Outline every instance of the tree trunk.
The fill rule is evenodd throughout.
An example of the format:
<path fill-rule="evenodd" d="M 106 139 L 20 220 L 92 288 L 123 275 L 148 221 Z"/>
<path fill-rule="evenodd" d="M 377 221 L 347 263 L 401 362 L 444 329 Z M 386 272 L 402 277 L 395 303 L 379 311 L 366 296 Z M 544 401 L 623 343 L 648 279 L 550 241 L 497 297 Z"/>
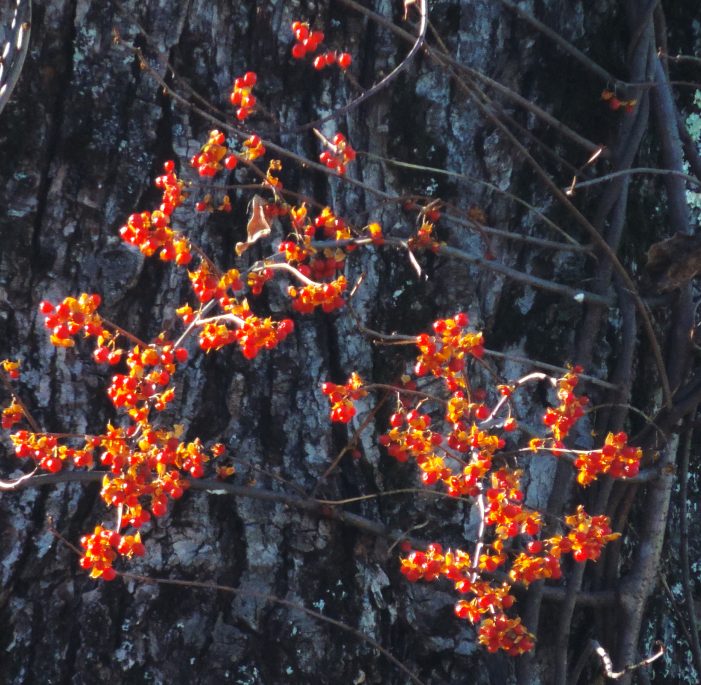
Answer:
<path fill-rule="evenodd" d="M 248 362 L 233 345 L 216 354 L 193 353 L 168 419 L 205 442 L 222 441 L 236 460 L 235 487 L 193 488 L 144 534 L 148 554 L 127 569 L 140 574 L 216 583 L 239 589 L 237 594 L 132 581 L 95 582 L 79 570 L 75 553 L 50 532 L 51 525 L 71 542 L 113 516 L 100 499 L 98 482 L 67 481 L 2 493 L 0 500 L 0 621 L 0 679 L 7 683 L 406 683 L 409 677 L 358 631 L 385 648 L 425 683 L 560 683 L 593 682 L 603 670 L 597 656 L 586 657 L 591 639 L 603 644 L 618 670 L 651 654 L 656 638 L 664 641 L 669 653 L 646 670 L 651 682 L 694 682 L 694 662 L 685 632 L 696 628 L 678 565 L 680 501 L 673 498 L 678 445 L 688 445 L 701 392 L 689 341 L 697 293 L 687 281 L 661 294 L 642 269 L 647 248 L 676 232 L 693 233 L 683 180 L 677 175 L 625 175 L 587 187 L 583 181 L 633 167 L 654 167 L 701 172 L 677 124 L 678 108 L 689 107 L 688 88 L 675 97 L 654 51 L 670 41 L 669 53 L 691 52 L 701 37 L 690 32 L 697 3 L 675 3 L 667 15 L 617 3 L 537 3 L 538 19 L 625 82 L 657 82 L 653 88 L 614 84 L 510 8 L 508 3 L 439 0 L 430 5 L 429 51 L 420 50 L 389 85 L 319 129 L 329 138 L 340 129 L 360 153 L 346 174 L 363 186 L 304 169 L 283 157 L 284 187 L 314 198 L 358 227 L 377 220 L 388 237 L 411 237 L 417 214 L 405 205 L 435 197 L 446 203 L 437 236 L 470 260 L 441 255 L 388 248 L 359 250 L 349 258 L 345 273 L 351 285 L 364 275 L 349 312 L 294 316 L 296 332 L 279 347 Z M 199 183 L 187 163 L 215 126 L 203 112 L 235 122 L 227 99 L 234 78 L 251 69 L 258 73 L 260 110 L 250 124 L 263 137 L 309 160 L 318 159 L 319 139 L 300 125 L 337 110 L 398 66 L 413 44 L 346 1 L 285 2 L 36 0 L 33 5 L 29 51 L 16 88 L 0 119 L 0 359 L 21 357 L 23 372 L 19 393 L 45 431 L 99 433 L 115 413 L 104 392 L 111 373 L 91 361 L 87 344 L 64 350 L 52 347 L 37 309 L 40 300 L 98 291 L 106 317 L 145 340 L 182 331 L 174 310 L 192 295 L 183 270 L 133 252 L 117 236 L 128 215 L 158 204 L 152 182 L 166 159 L 179 159 L 181 175 Z M 397 464 L 377 445 L 393 401 L 382 408 L 328 477 L 322 477 L 378 398 L 364 399 L 348 431 L 330 423 L 321 382 L 344 382 L 352 371 L 380 383 L 395 383 L 411 363 L 412 349 L 377 345 L 360 328 L 417 335 L 435 319 L 463 310 L 484 331 L 488 349 L 506 352 L 475 371 L 487 388 L 494 372 L 511 382 L 534 367 L 522 357 L 559 366 L 579 361 L 589 374 L 616 386 L 585 385 L 596 409 L 574 437 L 574 447 L 598 446 L 608 431 L 627 430 L 645 450 L 645 464 L 660 476 L 649 482 L 575 486 L 572 466 L 543 455 L 527 460 L 528 505 L 547 508 L 555 522 L 583 500 L 591 513 L 607 513 L 624 536 L 598 561 L 556 583 L 519 594 L 518 610 L 539 639 L 535 654 L 518 660 L 489 654 L 476 643 L 474 629 L 453 615 L 454 593 L 442 583 L 410 585 L 400 576 L 395 533 L 467 548 L 476 535 L 476 516 L 465 501 L 423 496 L 415 466 Z M 250 266 L 271 247 L 254 245 L 239 259 L 233 245 L 245 239 L 251 189 L 232 189 L 233 212 L 178 214 L 178 226 L 221 267 Z M 325 31 L 328 46 L 354 54 L 349 76 L 290 59 L 292 20 L 307 20 Z M 417 6 L 377 1 L 363 5 L 415 37 L 419 28 Z M 277 318 L 291 315 L 285 286 L 274 280 L 252 306 Z M 551 397 L 540 387 L 518 406 L 535 430 Z M 15 478 L 27 471 L 4 437 L 0 451 L 3 479 Z M 345 500 L 404 488 L 418 491 L 361 499 L 336 508 L 310 499 Z M 632 106 L 613 112 L 599 96 L 607 88 Z M 290 601 L 355 628 L 350 632 L 291 607 Z M 611 256 L 618 255 L 638 287 L 637 302 Z M 657 361 L 640 302 L 641 291 L 662 358 Z M 669 64 L 673 80 L 698 80 L 680 64 Z M 566 201 L 554 191 L 569 186 L 576 172 L 580 187 Z M 244 169 L 236 170 L 230 183 L 258 182 Z M 437 56 L 438 35 L 459 66 Z M 271 237 L 282 240 L 287 224 L 275 220 Z M 689 555 L 697 562 L 700 541 L 691 535 Z M 606 149 L 596 163 L 584 164 L 600 144 Z M 693 502 L 699 483 L 691 478 L 687 497 Z M 189 103 L 167 93 L 159 78 Z M 630 406 L 655 419 L 656 429 Z M 684 419 L 688 435 L 674 437 Z M 192 200 L 207 192 L 194 184 Z M 663 587 L 681 604 L 670 606 Z"/>

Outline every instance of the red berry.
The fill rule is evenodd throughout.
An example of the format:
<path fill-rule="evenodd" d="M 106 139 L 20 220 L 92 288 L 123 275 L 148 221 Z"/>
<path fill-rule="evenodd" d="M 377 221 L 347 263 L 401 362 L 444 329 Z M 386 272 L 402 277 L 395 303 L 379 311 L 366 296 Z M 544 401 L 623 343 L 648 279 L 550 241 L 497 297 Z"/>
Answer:
<path fill-rule="evenodd" d="M 513 418 L 508 418 L 504 423 L 503 428 L 505 431 L 510 432 L 514 431 L 517 427 L 517 423 L 515 419 Z"/>
<path fill-rule="evenodd" d="M 292 29 L 294 33 L 297 40 L 302 41 L 306 40 L 309 36 L 309 30 L 307 26 L 303 23 L 299 22 L 294 22 L 292 25 Z"/>
<path fill-rule="evenodd" d="M 96 362 L 100 363 L 104 363 L 108 362 L 110 351 L 107 347 L 102 346 L 95 349 L 93 353 L 93 357 Z"/>
<path fill-rule="evenodd" d="M 475 408 L 474 414 L 476 419 L 481 421 L 486 419 L 489 415 L 489 409 L 484 405 L 480 405 Z"/>
<path fill-rule="evenodd" d="M 542 550 L 543 546 L 543 542 L 536 540 L 528 542 L 527 549 L 530 554 L 537 554 Z"/>
<path fill-rule="evenodd" d="M 337 62 L 339 66 L 342 70 L 346 70 L 350 66 L 352 62 L 352 57 L 349 53 L 345 52 L 338 55 Z"/>
<path fill-rule="evenodd" d="M 324 56 L 323 55 L 319 55 L 314 59 L 313 64 L 313 65 L 316 70 L 320 70 L 324 69 L 326 65 L 326 61 Z"/>
<path fill-rule="evenodd" d="M 404 414 L 400 412 L 395 412 L 397 413 L 392 414 L 389 421 L 391 426 L 394 428 L 398 428 L 403 424 L 404 420 Z"/>

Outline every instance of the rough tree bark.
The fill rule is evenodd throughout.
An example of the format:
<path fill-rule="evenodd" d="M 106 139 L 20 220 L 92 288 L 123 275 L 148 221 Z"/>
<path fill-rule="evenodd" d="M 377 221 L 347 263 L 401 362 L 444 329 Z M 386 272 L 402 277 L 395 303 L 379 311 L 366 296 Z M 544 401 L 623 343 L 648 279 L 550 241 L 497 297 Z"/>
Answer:
<path fill-rule="evenodd" d="M 485 330 L 488 347 L 511 354 L 507 360 L 491 358 L 490 367 L 512 379 L 530 368 L 512 357 L 526 357 L 557 365 L 574 360 L 617 387 L 586 386 L 598 408 L 575 438 L 581 447 L 594 445 L 589 431 L 628 430 L 646 450 L 646 465 L 659 474 L 649 483 L 595 485 L 583 494 L 572 487 L 572 467 L 542 456 L 528 465 L 528 500 L 558 516 L 583 496 L 588 508 L 608 513 L 624 537 L 596 564 L 572 573 L 563 585 L 523 592 L 520 609 L 540 641 L 535 655 L 519 661 L 489 655 L 475 644 L 473 630 L 452 616 L 453 594 L 438 586 L 409 586 L 398 573 L 397 548 L 380 531 L 419 528 L 421 538 L 465 545 L 476 533 L 468 504 L 412 494 L 378 497 L 343 506 L 343 511 L 377 524 L 374 529 L 329 507 L 297 506 L 313 491 L 325 499 L 343 499 L 417 484 L 414 468 L 395 464 L 376 446 L 387 415 L 361 437 L 358 460 L 347 455 L 326 481 L 319 480 L 348 437 L 330 424 L 320 382 L 345 379 L 352 370 L 381 381 L 397 380 L 410 356 L 401 348 L 374 346 L 348 315 L 297 317 L 295 334 L 284 346 L 250 363 L 235 350 L 195 358 L 180 384 L 176 415 L 192 436 L 222 440 L 241 461 L 234 482 L 281 494 L 269 501 L 232 493 L 191 491 L 148 534 L 148 556 L 134 568 L 148 574 L 222 583 L 243 589 L 239 595 L 130 582 L 94 583 L 78 570 L 75 555 L 48 532 L 47 518 L 72 542 L 107 516 L 94 483 L 69 482 L 2 493 L 0 500 L 0 679 L 7 683 L 405 683 L 408 677 L 366 641 L 260 596 L 269 593 L 343 621 L 380 643 L 427 684 L 592 682 L 602 672 L 589 640 L 603 643 L 619 669 L 646 656 L 662 638 L 669 653 L 648 671 L 649 682 L 693 682 L 696 677 L 685 631 L 695 630 L 692 586 L 685 604 L 678 558 L 679 502 L 675 497 L 677 446 L 691 444 L 701 383 L 689 342 L 696 294 L 690 284 L 659 296 L 641 273 L 645 252 L 655 241 L 695 230 L 679 175 L 624 175 L 577 190 L 568 207 L 556 193 L 601 143 L 607 152 L 579 174 L 581 181 L 632 167 L 657 167 L 700 174 L 698 156 L 676 124 L 690 91 L 675 92 L 655 50 L 698 52 L 700 36 L 690 28 L 697 3 L 540 2 L 522 7 L 583 52 L 578 55 L 551 39 L 506 2 L 439 0 L 430 4 L 430 46 L 442 38 L 453 63 L 423 50 L 389 87 L 322 128 L 329 134 L 342 129 L 362 154 L 348 174 L 387 196 L 285 164 L 284 185 L 314 197 L 358 225 L 379 220 L 387 234 L 409 237 L 416 219 L 395 199 L 410 195 L 438 197 L 450 205 L 439 237 L 473 257 L 472 262 L 422 254 L 420 278 L 402 251 L 363 251 L 349 260 L 348 281 L 365 276 L 352 304 L 362 323 L 374 330 L 418 334 L 437 316 L 465 309 Z M 117 230 L 129 213 L 153 204 L 152 180 L 166 158 L 190 159 L 212 124 L 170 96 L 121 41 L 142 48 L 152 70 L 191 102 L 192 90 L 223 111 L 233 77 L 251 68 L 258 72 L 260 97 L 271 116 L 258 119 L 266 137 L 310 160 L 318 156 L 318 140 L 297 125 L 332 112 L 396 67 L 412 44 L 345 0 L 231 2 L 202 0 L 37 0 L 33 5 L 31 42 L 23 73 L 0 121 L 0 358 L 23 358 L 23 397 L 46 430 L 95 433 L 113 414 L 102 394 L 107 375 L 78 352 L 52 349 L 37 313 L 38 300 L 86 291 L 102 293 L 108 317 L 146 339 L 178 325 L 173 310 L 189 292 L 181 272 L 134 254 L 118 240 Z M 314 71 L 289 59 L 290 22 L 313 18 L 333 43 L 354 53 L 353 79 Z M 237 191 L 232 215 L 191 215 L 187 234 L 222 265 L 234 265 L 233 245 L 245 236 L 247 191 Z M 416 36 L 415 8 L 378 0 L 361 4 Z M 610 111 L 598 96 L 606 86 L 637 102 L 631 115 Z M 640 303 L 643 292 L 669 386 L 666 393 Z M 288 306 L 279 287 L 271 286 L 260 306 L 278 315 Z M 0 460 L 4 478 L 21 474 L 8 441 L 3 439 Z M 475 225 L 476 207 L 488 226 L 560 244 L 519 241 Z M 540 392 L 521 407 L 535 427 L 548 397 Z M 617 254 L 640 289 L 635 296 L 610 255 Z M 616 82 L 579 58 L 583 53 L 623 81 Z M 698 564 L 698 541 L 693 532 L 687 557 Z M 428 171 L 393 165 L 387 158 L 435 168 Z M 526 151 L 545 169 L 553 188 L 537 172 Z M 699 487 L 692 477 L 684 489 L 692 499 Z M 675 62 L 675 79 L 693 79 Z M 655 417 L 655 428 L 628 405 Z M 542 220 L 541 211 L 570 235 Z M 686 418 L 684 440 L 675 435 Z"/>

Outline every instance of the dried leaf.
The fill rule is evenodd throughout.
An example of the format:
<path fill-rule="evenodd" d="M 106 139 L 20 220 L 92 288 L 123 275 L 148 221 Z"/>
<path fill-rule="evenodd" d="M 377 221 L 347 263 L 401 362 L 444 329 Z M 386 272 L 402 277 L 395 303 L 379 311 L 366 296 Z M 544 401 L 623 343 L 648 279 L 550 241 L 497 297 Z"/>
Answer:
<path fill-rule="evenodd" d="M 249 206 L 251 213 L 247 226 L 247 241 L 237 243 L 235 247 L 236 254 L 239 256 L 245 252 L 249 247 L 262 238 L 267 237 L 271 232 L 271 228 L 265 213 L 265 200 L 258 195 L 254 195 Z"/>

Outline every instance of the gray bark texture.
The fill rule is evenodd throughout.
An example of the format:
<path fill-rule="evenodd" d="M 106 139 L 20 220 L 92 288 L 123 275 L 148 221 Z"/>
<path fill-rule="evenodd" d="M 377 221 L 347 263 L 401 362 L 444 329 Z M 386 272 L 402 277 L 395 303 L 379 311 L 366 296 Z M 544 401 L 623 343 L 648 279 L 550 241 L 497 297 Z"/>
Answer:
<path fill-rule="evenodd" d="M 357 227 L 377 220 L 387 236 L 406 239 L 414 233 L 417 213 L 405 205 L 437 198 L 446 203 L 436 231 L 453 253 L 417 253 L 418 270 L 404 248 L 359 249 L 346 262 L 349 284 L 364 276 L 348 312 L 294 316 L 295 333 L 277 348 L 248 362 L 235 345 L 207 356 L 190 345 L 191 362 L 177 380 L 177 398 L 166 417 L 206 443 L 224 442 L 238 469 L 225 486 L 195 487 L 143 532 L 147 555 L 119 569 L 142 575 L 227 585 L 237 593 L 132 580 L 92 581 L 78 566 L 76 554 L 50 531 L 50 524 L 74 544 L 98 523 L 115 521 L 99 496 L 99 481 L 69 476 L 0 493 L 0 681 L 9 684 L 230 683 L 249 685 L 412 682 L 376 645 L 380 644 L 426 685 L 605 682 L 604 666 L 590 645 L 600 642 L 619 671 L 654 653 L 656 639 L 666 646 L 665 656 L 617 682 L 699 682 L 695 610 L 699 595 L 698 418 L 701 384 L 696 331 L 699 291 L 692 280 L 661 293 L 643 267 L 650 246 L 674 235 L 699 231 L 681 172 L 701 177 L 697 144 L 682 125 L 692 108 L 692 90 L 674 81 L 701 81 L 699 63 L 661 60 L 656 52 L 699 54 L 698 2 L 527 2 L 517 8 L 505 0 L 436 0 L 430 3 L 427 43 L 388 86 L 319 128 L 329 137 L 342 130 L 359 153 L 344 181 L 282 158 L 284 187 L 314 198 Z M 144 340 L 183 330 L 174 309 L 193 298 L 185 272 L 125 247 L 117 233 L 130 213 L 153 208 L 160 198 L 152 183 L 166 159 L 176 159 L 194 201 L 207 192 L 188 163 L 215 126 L 202 112 L 236 125 L 228 99 L 234 77 L 254 69 L 261 110 L 249 122 L 262 137 L 308 160 L 318 160 L 320 140 L 300 125 L 332 113 L 390 73 L 409 52 L 413 41 L 391 30 L 390 23 L 417 37 L 420 5 L 383 0 L 361 0 L 369 15 L 345 0 L 34 0 L 25 64 L 0 118 L 0 359 L 21 358 L 24 372 L 17 391 L 45 431 L 98 434 L 116 415 L 104 392 L 112 372 L 92 362 L 88 343 L 66 350 L 51 347 L 37 303 L 89 291 L 102 294 L 104 315 Z M 607 513 L 623 537 L 583 570 L 567 566 L 563 581 L 518 592 L 518 611 L 539 641 L 534 654 L 518 659 L 489 654 L 476 643 L 474 628 L 454 616 L 450 583 L 409 584 L 399 572 L 398 534 L 470 549 L 479 519 L 468 501 L 422 495 L 418 468 L 393 461 L 378 444 L 395 399 L 382 406 L 328 477 L 321 478 L 381 396 L 366 397 L 348 428 L 331 423 L 322 381 L 344 382 L 352 370 L 378 383 L 396 383 L 411 364 L 414 347 L 377 345 L 360 329 L 415 335 L 459 310 L 484 331 L 487 348 L 505 353 L 473 369 L 477 383 L 493 388 L 495 375 L 510 382 L 536 367 L 523 357 L 562 367 L 573 361 L 612 386 L 582 383 L 594 406 L 572 438 L 572 447 L 593 448 L 610 431 L 626 430 L 645 451 L 646 481 L 576 487 L 572 465 L 546 455 L 524 459 L 527 504 L 546 510 L 552 530 L 581 501 L 591 513 Z M 232 214 L 181 211 L 175 223 L 221 267 L 247 268 L 271 249 L 269 243 L 235 257 L 234 244 L 245 239 L 251 189 L 236 188 Z M 292 20 L 305 20 L 325 31 L 328 46 L 353 53 L 349 76 L 332 67 L 320 73 L 290 57 Z M 543 384 L 517 397 L 522 424 L 539 432 L 543 410 L 554 398 Z M 277 318 L 291 316 L 285 278 L 272 281 L 253 307 Z M 0 444 L 0 477 L 9 481 L 31 470 L 16 459 L 6 431 Z M 631 112 L 613 111 L 599 97 L 604 88 L 636 103 Z M 242 167 L 228 181 L 240 185 L 260 182 Z M 355 633 L 296 609 L 293 603 L 352 627 Z M 12 1 L 2 12 L 5 40 L 11 40 Z M 565 40 L 560 43 L 522 15 L 534 16 Z M 414 488 L 339 505 L 318 503 Z M 274 221 L 273 245 L 282 240 L 287 224 Z M 672 170 L 666 174 L 626 172 L 641 167 Z M 585 183 L 617 170 L 625 172 L 601 183 Z M 605 151 L 595 162 L 584 164 L 600 144 Z M 581 186 L 563 196 L 575 173 Z"/>

